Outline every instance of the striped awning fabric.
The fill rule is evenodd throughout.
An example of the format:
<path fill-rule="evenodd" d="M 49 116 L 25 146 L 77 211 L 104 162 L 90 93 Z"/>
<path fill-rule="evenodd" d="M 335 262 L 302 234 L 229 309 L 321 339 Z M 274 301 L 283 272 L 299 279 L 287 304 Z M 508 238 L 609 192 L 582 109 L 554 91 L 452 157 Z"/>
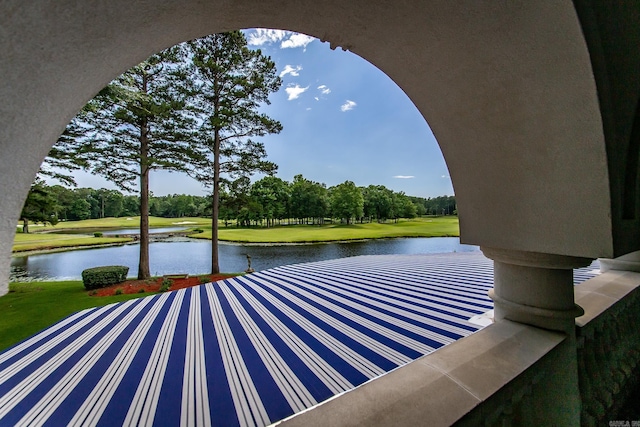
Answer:
<path fill-rule="evenodd" d="M 487 292 L 492 285 L 492 263 L 479 253 L 462 254 L 358 257 L 281 267 L 215 283 L 86 310 L 75 314 L 0 354 L 0 425 L 185 425 L 262 426 L 271 424 L 357 386 L 481 328 L 467 320 L 493 308 Z M 575 273 L 577 283 L 591 276 L 586 269 Z"/>

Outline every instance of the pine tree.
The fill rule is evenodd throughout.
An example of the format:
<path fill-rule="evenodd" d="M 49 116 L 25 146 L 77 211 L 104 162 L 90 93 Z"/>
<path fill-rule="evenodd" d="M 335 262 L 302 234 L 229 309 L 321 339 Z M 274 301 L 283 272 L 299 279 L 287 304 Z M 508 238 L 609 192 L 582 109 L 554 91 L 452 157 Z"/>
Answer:
<path fill-rule="evenodd" d="M 140 253 L 138 279 L 150 278 L 149 255 L 149 174 L 151 170 L 190 171 L 194 162 L 202 162 L 202 154 L 196 150 L 194 142 L 196 123 L 188 101 L 192 85 L 190 73 L 186 71 L 184 53 L 180 47 L 173 47 L 157 54 L 129 70 L 108 85 L 76 118 L 67 129 L 66 135 L 72 136 L 77 157 L 83 159 L 91 172 L 103 176 L 123 190 L 133 192 L 138 184 L 140 196 Z"/>
<path fill-rule="evenodd" d="M 85 129 L 82 127 L 83 119 L 97 104 L 96 100 L 92 100 L 77 114 L 67 126 L 65 130 L 53 146 L 44 160 L 37 175 L 36 180 L 43 181 L 47 177 L 55 179 L 68 186 L 76 187 L 75 179 L 71 172 L 88 167 L 87 163 L 83 157 L 78 155 L 79 148 L 81 145 L 80 138 L 83 134 Z"/>
<path fill-rule="evenodd" d="M 282 131 L 282 126 L 279 122 L 258 111 L 260 104 L 269 104 L 268 96 L 280 88 L 282 81 L 277 75 L 275 63 L 259 50 L 249 49 L 244 35 L 238 31 L 216 34 L 188 42 L 195 74 L 195 91 L 197 95 L 197 105 L 201 114 L 201 144 L 208 152 L 208 159 L 203 165 L 199 179 L 212 188 L 212 274 L 219 273 L 220 269 L 218 255 L 218 227 L 220 187 L 223 178 L 235 179 L 258 172 L 273 174 L 277 168 L 275 164 L 265 160 L 266 152 L 264 144 L 250 139 Z"/>

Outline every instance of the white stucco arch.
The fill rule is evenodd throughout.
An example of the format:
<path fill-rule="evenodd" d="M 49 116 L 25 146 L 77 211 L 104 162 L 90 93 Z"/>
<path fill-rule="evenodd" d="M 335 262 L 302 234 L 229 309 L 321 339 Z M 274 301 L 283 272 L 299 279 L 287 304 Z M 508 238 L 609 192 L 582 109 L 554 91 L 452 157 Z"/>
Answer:
<path fill-rule="evenodd" d="M 252 27 L 277 28 L 302 32 L 344 47 L 365 58 L 392 78 L 408 95 L 430 124 L 446 159 L 456 191 L 463 241 L 488 247 L 586 257 L 613 255 L 609 179 L 598 97 L 588 50 L 572 1 L 503 2 L 466 2 L 300 0 L 292 3 L 273 0 L 168 0 L 163 2 L 119 0 L 99 3 L 73 0 L 30 2 L 11 0 L 3 3 L 0 18 L 0 259 L 0 295 L 5 293 L 15 222 L 33 177 L 46 153 L 73 115 L 112 78 L 155 52 L 179 42 L 215 32 Z"/>

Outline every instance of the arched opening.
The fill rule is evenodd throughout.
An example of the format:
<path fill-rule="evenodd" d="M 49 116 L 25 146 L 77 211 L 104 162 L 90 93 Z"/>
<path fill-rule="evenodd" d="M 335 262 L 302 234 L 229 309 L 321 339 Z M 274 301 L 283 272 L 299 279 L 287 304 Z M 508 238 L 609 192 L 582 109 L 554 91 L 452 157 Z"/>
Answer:
<path fill-rule="evenodd" d="M 386 189 L 412 196 L 438 196 L 452 193 L 451 182 L 440 151 L 426 123 L 405 94 L 383 73 L 364 60 L 348 52 L 330 50 L 329 44 L 317 41 L 305 48 L 299 59 L 317 54 L 317 58 L 297 63 L 278 59 L 277 72 L 285 79 L 281 91 L 271 95 L 271 105 L 264 108 L 275 112 L 270 115 L 281 120 L 284 126 L 283 132 L 272 136 L 266 152 L 271 153 L 271 147 L 287 151 L 285 170 L 279 169 L 278 175 L 291 184 L 295 175 L 301 174 L 330 188 L 347 180 L 354 181 L 361 187 L 384 185 Z M 87 257 L 78 255 L 79 265 L 71 260 L 71 254 L 52 254 L 31 259 L 41 266 L 47 263 L 46 258 L 65 257 L 64 270 L 52 267 L 48 275 L 46 266 L 37 274 L 41 277 L 78 276 L 82 270 L 99 264 L 89 265 Z M 171 259 L 167 256 L 151 257 L 151 271 L 154 275 L 178 273 L 205 274 L 208 270 L 204 245 L 197 245 L 203 264 L 195 271 L 182 266 L 175 259 L 172 266 L 158 265 L 160 259 Z M 192 193 L 193 188 L 201 189 L 198 182 L 183 175 L 190 185 L 189 190 L 165 190 L 163 186 L 169 180 L 174 183 L 179 174 L 171 174 L 160 183 L 152 176 L 150 180 L 151 190 L 157 195 Z M 115 248 L 103 251 L 113 264 L 130 266 L 129 276 L 137 276 L 137 256 L 130 250 L 127 255 L 114 254 Z M 221 262 L 222 271 L 243 271 L 246 265 L 243 254 L 235 250 L 233 266 Z M 254 255 L 254 268 L 265 269 L 263 257 L 278 258 L 245 248 Z M 290 254 L 291 263 L 307 261 L 303 256 L 312 256 L 300 250 Z M 18 260 L 14 258 L 12 266 L 22 270 L 28 261 L 24 256 Z M 275 57 L 292 49 L 274 48 L 267 52 Z M 460 250 L 457 244 L 424 251 Z M 452 214 L 455 206 L 442 210 L 430 214 Z M 370 213 L 353 219 L 368 222 L 372 221 Z M 358 248 L 345 249 L 337 253 L 357 254 Z M 401 213 L 394 217 L 375 218 L 389 221 L 406 216 Z M 278 157 L 268 156 L 277 166 L 282 166 Z M 97 218 L 104 209 L 104 198 L 101 212 L 94 212 L 90 218 Z M 304 67 L 295 70 L 295 76 L 288 75 L 287 69 Z M 414 241 L 410 249 L 415 252 L 420 250 Z M 318 169 L 333 168 L 333 175 Z M 270 261 L 269 267 L 287 263 Z M 137 220 L 129 222 L 129 228 L 137 226 Z M 311 69 L 316 64 L 321 64 L 318 72 Z M 72 226 L 62 222 L 58 227 L 67 228 Z M 292 214 L 286 220 L 302 218 Z M 137 212 L 130 212 L 125 216 L 138 216 Z M 117 158 L 107 164 L 118 165 Z M 137 177 L 129 185 L 138 185 Z M 302 91 L 292 96 L 290 90 Z M 193 265 L 193 258 L 188 256 L 188 261 Z M 330 217 L 327 211 L 321 218 Z M 359 89 L 351 89 L 352 85 L 358 85 Z M 334 76 L 340 71 L 341 78 Z M 374 249 L 360 248 L 369 252 Z M 357 103 L 346 98 L 356 99 Z M 92 178 L 99 178 L 87 173 Z"/>
<path fill-rule="evenodd" d="M 500 268 L 501 290 L 496 286 L 496 300 L 518 325 L 498 321 L 498 329 L 512 326 L 559 343 L 559 336 L 533 327 L 537 326 L 571 333 L 576 312 L 568 278 L 571 268 L 591 258 L 616 254 L 615 241 L 625 230 L 611 218 L 624 212 L 610 194 L 622 192 L 620 175 L 610 167 L 626 163 L 618 152 L 615 130 L 628 128 L 627 104 L 607 90 L 618 69 L 618 50 L 598 40 L 598 34 L 612 34 L 613 46 L 621 38 L 635 46 L 636 33 L 617 34 L 619 18 L 634 23 L 637 15 L 598 9 L 585 2 L 513 4 L 428 4 L 420 1 L 397 4 L 375 0 L 366 5 L 304 0 L 284 8 L 279 2 L 172 2 L 150 10 L 140 3 L 117 1 L 101 7 L 69 0 L 43 6 L 13 5 L 2 18 L 2 42 L 7 60 L 0 61 L 2 110 L 0 133 L 0 186 L 3 198 L 0 214 L 0 293 L 6 292 L 7 269 L 15 218 L 40 161 L 71 116 L 106 82 L 151 53 L 178 42 L 206 34 L 237 28 L 264 27 L 284 28 L 313 35 L 353 51 L 384 71 L 406 92 L 433 129 L 447 161 L 459 201 L 462 239 L 484 246 Z M 545 376 L 545 387 L 552 392 L 542 398 L 544 405 L 565 413 L 563 404 L 566 400 L 570 421 L 577 425 L 580 404 L 575 343 L 570 338 L 560 344 L 560 358 L 551 361 L 568 379 Z M 619 74 L 631 76 L 631 67 L 623 65 Z M 579 20 L 575 8 L 586 14 Z M 520 360 L 515 353 L 509 360 Z"/>
<path fill-rule="evenodd" d="M 301 2 L 286 9 L 274 8 L 267 2 L 248 8 L 214 3 L 189 7 L 183 4 L 143 11 L 135 4 L 121 5 L 117 15 L 96 14 L 89 6 L 74 8 L 78 16 L 72 25 L 58 25 L 58 20 L 66 21 L 64 4 L 29 12 L 29 19 L 47 22 L 30 28 L 27 20 L 6 25 L 16 33 L 30 33 L 27 44 L 9 40 L 12 61 L 3 61 L 3 97 L 11 107 L 3 133 L 3 159 L 16 159 L 3 164 L 2 185 L 6 192 L 2 250 L 6 261 L 9 254 L 13 220 L 42 157 L 76 110 L 113 77 L 153 52 L 186 39 L 231 28 L 274 27 L 303 32 L 346 48 L 370 61 L 393 79 L 406 92 L 430 124 L 442 148 L 458 194 L 462 239 L 468 243 L 541 252 L 593 256 L 611 254 L 611 244 L 606 165 L 601 162 L 604 149 L 594 85 L 590 73 L 588 55 L 572 3 L 557 5 L 497 6 L 477 4 L 462 11 L 452 5 L 413 5 L 400 9 L 381 3 L 346 7 L 314 2 Z M 33 63 L 41 50 L 48 52 L 49 61 Z M 504 212 L 494 209 L 499 203 L 509 206 Z M 33 148 L 27 152 L 19 149 L 24 143 Z M 3 263 L 3 277 L 7 277 L 7 261 Z M 563 235 L 563 239 L 545 238 Z M 581 206 L 590 205 L 588 213 Z"/>

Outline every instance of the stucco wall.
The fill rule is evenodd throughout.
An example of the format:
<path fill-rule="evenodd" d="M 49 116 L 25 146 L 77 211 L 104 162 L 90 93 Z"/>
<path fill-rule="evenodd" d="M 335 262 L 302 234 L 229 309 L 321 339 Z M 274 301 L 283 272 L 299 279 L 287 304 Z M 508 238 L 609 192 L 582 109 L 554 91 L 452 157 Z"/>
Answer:
<path fill-rule="evenodd" d="M 597 96 L 588 51 L 571 1 L 501 2 L 464 2 L 300 0 L 292 3 L 273 0 L 206 1 L 192 0 L 143 1 L 119 0 L 92 2 L 69 0 L 30 2 L 12 0 L 3 2 L 0 17 L 0 221 L 0 294 L 4 293 L 15 223 L 26 193 L 43 157 L 65 126 L 82 105 L 115 76 L 162 48 L 206 34 L 238 28 L 265 27 L 300 31 L 343 46 L 369 60 L 396 81 L 427 119 L 445 155 L 457 196 L 463 242 L 491 247 L 589 257 L 610 256 L 613 250 L 607 165 Z"/>

